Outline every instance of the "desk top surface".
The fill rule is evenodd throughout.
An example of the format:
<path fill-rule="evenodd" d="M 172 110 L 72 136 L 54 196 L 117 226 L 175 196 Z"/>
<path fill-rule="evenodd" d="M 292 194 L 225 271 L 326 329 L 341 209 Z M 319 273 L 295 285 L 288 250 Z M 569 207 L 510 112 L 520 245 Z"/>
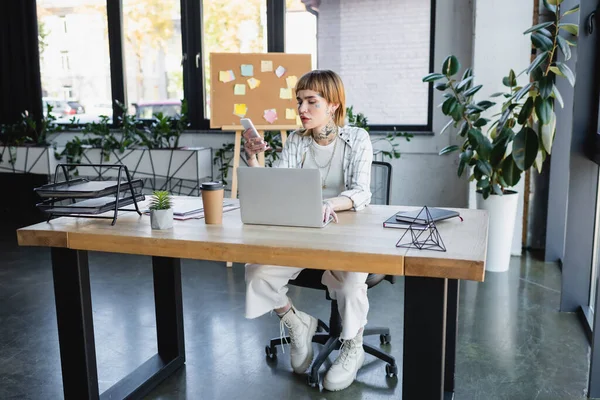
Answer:
<path fill-rule="evenodd" d="M 151 229 L 149 216 L 128 212 L 121 212 L 114 227 L 109 219 L 97 219 L 64 217 L 22 228 L 17 231 L 19 246 L 61 247 L 69 249 L 248 263 L 255 263 L 399 275 L 437 277 L 483 281 L 487 243 L 488 219 L 485 211 L 469 209 L 457 209 L 465 221 L 456 218 L 438 222 L 437 226 L 446 247 L 446 252 L 400 248 L 395 245 L 406 230 L 381 227 L 383 222 L 397 211 L 415 209 L 414 207 L 372 205 L 359 212 L 339 212 L 339 224 L 332 223 L 323 229 L 246 225 L 241 222 L 239 209 L 224 213 L 222 225 L 206 225 L 203 219 L 175 220 L 172 229 L 161 231 Z M 197 202 L 199 198 L 187 197 L 175 197 L 176 203 Z M 139 204 L 142 210 L 147 207 L 147 201 Z"/>

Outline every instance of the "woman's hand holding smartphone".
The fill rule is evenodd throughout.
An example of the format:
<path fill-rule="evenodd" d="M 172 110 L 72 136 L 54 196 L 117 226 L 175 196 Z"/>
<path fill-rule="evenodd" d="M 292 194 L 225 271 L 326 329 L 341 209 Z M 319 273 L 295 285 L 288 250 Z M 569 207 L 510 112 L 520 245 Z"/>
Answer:
<path fill-rule="evenodd" d="M 244 138 L 244 149 L 248 156 L 253 156 L 271 148 L 268 145 L 258 133 L 258 132 L 252 123 L 250 119 L 242 118 L 241 123 L 245 130 L 242 135 Z"/>

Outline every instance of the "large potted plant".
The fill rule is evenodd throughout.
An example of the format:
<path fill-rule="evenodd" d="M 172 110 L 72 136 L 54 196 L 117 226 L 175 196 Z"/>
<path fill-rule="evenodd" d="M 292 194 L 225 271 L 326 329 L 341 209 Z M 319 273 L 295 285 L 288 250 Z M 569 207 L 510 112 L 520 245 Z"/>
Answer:
<path fill-rule="evenodd" d="M 538 55 L 524 72 L 529 78 L 529 82 L 521 87 L 517 82 L 517 76 L 512 69 L 501 81 L 507 90 L 491 96 L 502 100 L 502 107 L 499 113 L 488 118 L 484 116 L 487 110 L 496 104 L 493 100 L 474 100 L 482 85 L 474 85 L 475 77 L 471 69 L 467 68 L 460 78 L 457 74 L 462 67 L 456 57 L 448 56 L 443 63 L 441 73 L 432 73 L 423 78 L 423 82 L 436 82 L 434 87 L 443 92 L 444 100 L 441 107 L 443 114 L 452 118 L 440 133 L 453 126 L 463 144 L 447 146 L 440 151 L 441 155 L 459 152 L 458 176 L 462 176 L 466 170 L 470 172 L 469 180 L 476 180 L 477 196 L 477 207 L 489 211 L 488 249 L 486 267 L 488 271 L 507 271 L 509 264 L 512 239 L 517 209 L 518 192 L 510 189 L 518 183 L 523 172 L 534 166 L 541 172 L 542 167 L 547 155 L 551 154 L 556 125 L 555 103 L 564 104 L 554 82 L 557 77 L 566 78 L 572 86 L 575 80 L 574 74 L 564 62 L 558 61 L 558 51 L 562 53 L 565 61 L 571 57 L 570 47 L 575 45 L 574 39 L 578 34 L 578 25 L 560 22 L 564 16 L 578 11 L 578 5 L 565 12 L 560 11 L 562 0 L 544 0 L 544 5 L 553 15 L 552 20 L 534 26 L 523 33 L 531 35 L 532 44 Z M 569 35 L 568 39 L 559 34 Z"/>

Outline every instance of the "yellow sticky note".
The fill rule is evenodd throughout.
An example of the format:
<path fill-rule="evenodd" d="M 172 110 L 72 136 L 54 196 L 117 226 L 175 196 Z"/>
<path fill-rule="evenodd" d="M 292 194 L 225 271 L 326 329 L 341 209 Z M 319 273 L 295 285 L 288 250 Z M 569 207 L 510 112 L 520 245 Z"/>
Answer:
<path fill-rule="evenodd" d="M 280 88 L 280 98 L 283 99 L 292 99 L 292 89 L 290 88 Z"/>
<path fill-rule="evenodd" d="M 296 113 L 295 109 L 291 108 L 286 108 L 286 119 L 292 120 L 296 119 Z"/>
<path fill-rule="evenodd" d="M 251 88 L 249 89 L 254 89 L 260 85 L 260 80 L 259 80 L 255 78 L 251 78 L 247 80 L 248 86 Z"/>
<path fill-rule="evenodd" d="M 273 66 L 272 61 L 262 60 L 261 63 L 261 72 L 269 72 L 273 71 Z"/>
<path fill-rule="evenodd" d="M 227 70 L 229 71 L 220 71 L 219 74 L 219 79 L 220 81 L 226 83 L 235 80 L 235 76 L 232 70 Z"/>
<path fill-rule="evenodd" d="M 234 104 L 234 110 L 233 114 L 239 116 L 239 117 L 243 117 L 245 116 L 247 112 L 247 108 L 246 104 Z"/>
<path fill-rule="evenodd" d="M 234 87 L 234 95 L 245 95 L 246 92 L 246 88 L 245 84 L 236 84 Z"/>
<path fill-rule="evenodd" d="M 296 116 L 296 123 L 298 126 L 302 126 L 302 122 L 299 116 Z"/>
<path fill-rule="evenodd" d="M 297 77 L 295 76 L 288 76 L 286 79 L 287 84 L 288 88 L 295 88 L 297 83 Z"/>

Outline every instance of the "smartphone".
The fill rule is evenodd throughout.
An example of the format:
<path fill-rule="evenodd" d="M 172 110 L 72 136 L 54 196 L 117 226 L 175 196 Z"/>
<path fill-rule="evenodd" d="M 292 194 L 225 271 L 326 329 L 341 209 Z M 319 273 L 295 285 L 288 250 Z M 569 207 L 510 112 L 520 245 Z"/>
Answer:
<path fill-rule="evenodd" d="M 251 134 L 250 138 L 260 138 L 260 136 L 258 132 L 254 126 L 251 120 L 247 118 L 243 118 L 240 120 L 242 125 L 245 130 L 251 130 Z"/>

